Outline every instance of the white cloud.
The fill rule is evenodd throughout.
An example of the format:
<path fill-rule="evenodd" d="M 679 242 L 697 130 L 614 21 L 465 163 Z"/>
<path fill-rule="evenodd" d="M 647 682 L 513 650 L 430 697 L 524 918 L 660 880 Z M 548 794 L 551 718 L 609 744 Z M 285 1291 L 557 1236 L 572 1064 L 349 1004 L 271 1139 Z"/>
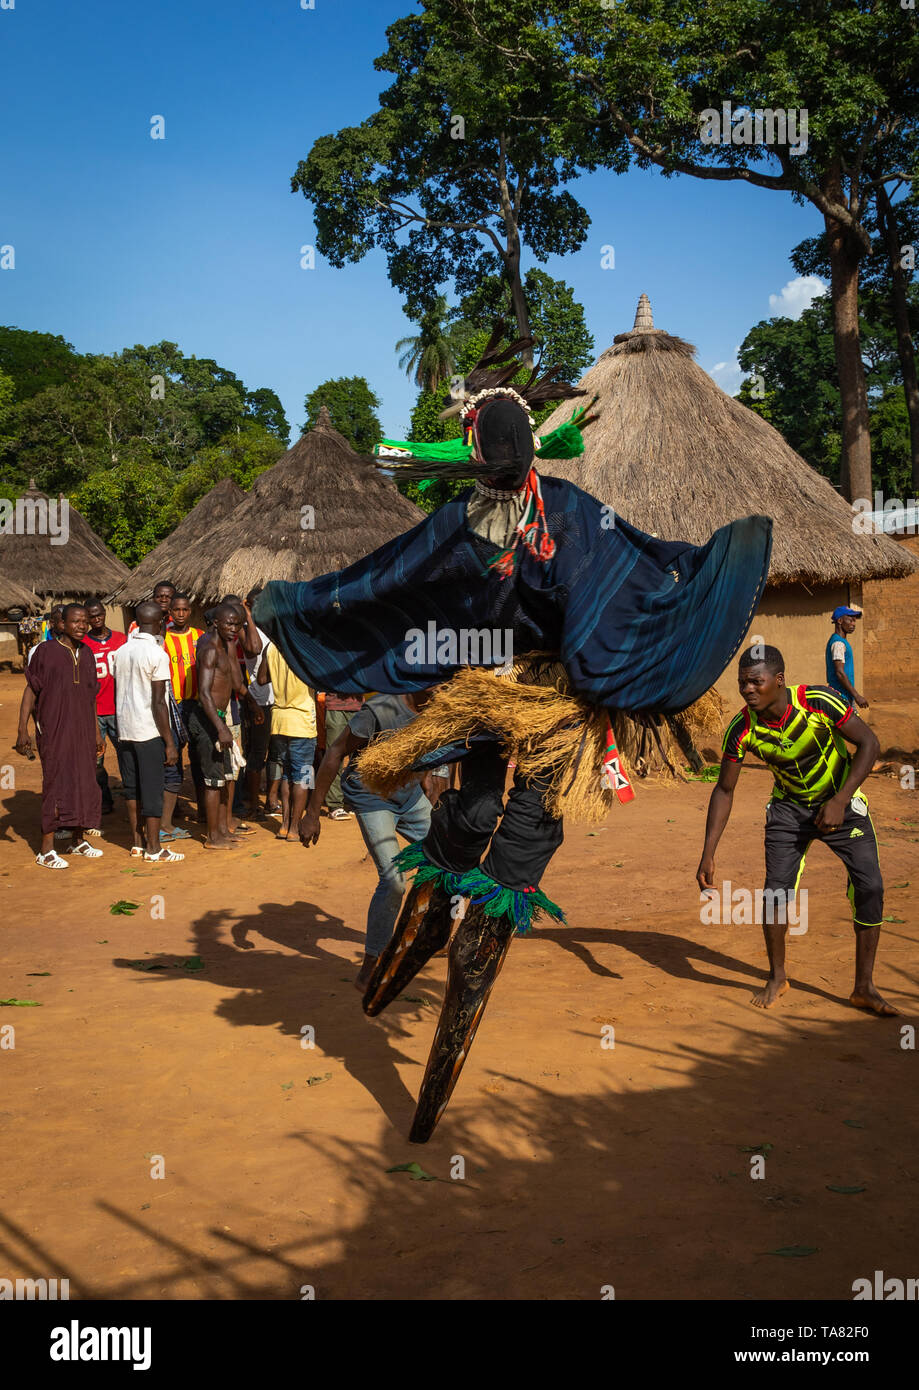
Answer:
<path fill-rule="evenodd" d="M 827 293 L 828 285 L 816 275 L 808 275 L 798 277 L 788 282 L 778 295 L 770 293 L 769 306 L 774 316 L 788 317 L 797 320 L 815 299 Z"/>
<path fill-rule="evenodd" d="M 739 350 L 739 344 L 734 350 L 733 359 L 717 363 L 709 369 L 709 374 L 720 388 L 729 395 L 734 395 L 739 389 L 743 376 L 737 357 Z"/>

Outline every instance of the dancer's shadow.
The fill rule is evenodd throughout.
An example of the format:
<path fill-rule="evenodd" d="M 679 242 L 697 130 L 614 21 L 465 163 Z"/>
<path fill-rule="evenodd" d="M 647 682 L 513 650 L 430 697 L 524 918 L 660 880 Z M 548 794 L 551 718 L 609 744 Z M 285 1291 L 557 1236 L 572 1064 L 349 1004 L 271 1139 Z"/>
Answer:
<path fill-rule="evenodd" d="M 291 903 L 266 902 L 253 912 L 238 914 L 221 908 L 207 912 L 193 924 L 194 950 L 204 968 L 190 971 L 174 955 L 150 956 L 140 962 L 119 958 L 113 964 L 145 974 L 144 984 L 179 978 L 235 989 L 217 1004 L 216 1014 L 234 1027 L 272 1027 L 286 1037 L 309 1041 L 312 1036 L 324 1056 L 339 1058 L 347 1071 L 371 1094 L 394 1125 L 404 1128 L 415 1107 L 415 1098 L 398 1073 L 399 1063 L 421 1065 L 398 1047 L 399 1039 L 414 1036 L 418 1029 L 403 1026 L 410 1020 L 422 1026 L 429 1019 L 432 1034 L 440 993 L 420 978 L 412 982 L 409 1002 L 397 1000 L 377 1020 L 366 1019 L 353 980 L 358 965 L 322 944 L 325 940 L 349 943 L 357 950 L 363 947 L 364 934 L 307 901 Z M 260 949 L 253 937 L 259 937 L 285 949 Z M 310 1048 L 305 1048 L 300 1058 L 310 1066 Z"/>
<path fill-rule="evenodd" d="M 599 963 L 588 948 L 590 944 L 615 944 L 630 952 L 652 966 L 678 979 L 689 980 L 747 992 L 752 986 L 741 980 L 734 980 L 699 968 L 693 961 L 749 976 L 757 983 L 767 978 L 767 972 L 761 968 L 682 936 L 650 930 L 571 928 L 541 928 L 540 935 L 549 939 L 584 962 L 591 972 L 610 978 L 623 978 Z M 842 997 L 796 979 L 790 975 L 790 982 L 796 990 L 839 1003 Z"/>

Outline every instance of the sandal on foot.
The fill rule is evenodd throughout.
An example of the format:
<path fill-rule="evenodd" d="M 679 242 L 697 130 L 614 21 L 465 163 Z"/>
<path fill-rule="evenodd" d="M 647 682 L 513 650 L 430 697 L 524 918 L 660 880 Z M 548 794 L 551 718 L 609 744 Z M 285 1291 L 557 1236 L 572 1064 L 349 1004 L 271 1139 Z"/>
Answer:
<path fill-rule="evenodd" d="M 64 869 L 69 867 L 67 860 L 58 855 L 54 849 L 44 854 L 39 853 L 36 857 L 36 864 L 43 867 L 47 867 L 53 869 Z"/>
<path fill-rule="evenodd" d="M 176 862 L 184 860 L 185 854 L 174 852 L 164 847 L 154 854 L 145 850 L 143 855 L 145 862 Z"/>
<path fill-rule="evenodd" d="M 91 845 L 84 839 L 77 844 L 73 846 L 72 853 L 80 855 L 89 858 L 103 857 L 103 851 Z"/>
<path fill-rule="evenodd" d="M 84 834 L 88 837 L 100 838 L 102 836 L 102 832 L 101 828 L 87 828 Z"/>
<path fill-rule="evenodd" d="M 172 831 L 172 840 L 191 839 L 191 833 L 180 827 L 173 826 Z"/>
<path fill-rule="evenodd" d="M 145 851 L 143 846 L 135 846 L 131 846 L 130 855 L 131 858 L 140 858 L 144 856 Z"/>
<path fill-rule="evenodd" d="M 352 819 L 353 813 L 343 808 L 337 808 L 328 813 L 330 818 L 339 821 Z"/>

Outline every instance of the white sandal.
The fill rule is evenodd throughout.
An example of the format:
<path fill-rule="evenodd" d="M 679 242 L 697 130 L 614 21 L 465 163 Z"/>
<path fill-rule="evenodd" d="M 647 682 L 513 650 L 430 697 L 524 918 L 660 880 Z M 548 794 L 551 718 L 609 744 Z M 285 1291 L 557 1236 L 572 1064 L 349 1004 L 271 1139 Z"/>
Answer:
<path fill-rule="evenodd" d="M 89 858 L 93 858 L 102 857 L 103 851 L 91 845 L 84 839 L 78 844 L 74 846 L 71 852 Z"/>
<path fill-rule="evenodd" d="M 130 852 L 130 858 L 142 858 L 145 853 L 144 846 L 132 846 Z"/>
<path fill-rule="evenodd" d="M 99 828 L 87 828 L 84 835 L 96 838 L 101 838 L 103 831 Z"/>
<path fill-rule="evenodd" d="M 70 867 L 67 860 L 58 855 L 56 851 L 52 849 L 45 854 L 39 853 L 36 857 L 36 864 L 43 867 L 47 867 L 51 869 L 62 869 Z"/>
<path fill-rule="evenodd" d="M 185 854 L 173 852 L 164 846 L 158 853 L 151 853 L 145 850 L 143 855 L 145 862 L 175 862 L 184 860 Z"/>

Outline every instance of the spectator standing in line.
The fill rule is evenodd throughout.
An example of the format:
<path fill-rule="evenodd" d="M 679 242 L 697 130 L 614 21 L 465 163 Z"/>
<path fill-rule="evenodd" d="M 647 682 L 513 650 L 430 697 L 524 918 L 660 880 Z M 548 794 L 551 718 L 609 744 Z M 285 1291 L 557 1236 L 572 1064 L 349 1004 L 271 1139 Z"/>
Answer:
<path fill-rule="evenodd" d="M 241 678 L 234 650 L 241 621 L 233 604 L 219 604 L 206 618 L 212 626 L 197 643 L 198 700 L 190 706 L 188 730 L 189 742 L 202 773 L 207 826 L 205 847 L 209 849 L 233 849 L 242 837 L 230 831 L 228 794 L 230 785 L 232 736 L 226 721 L 232 694 Z"/>
<path fill-rule="evenodd" d="M 171 623 L 163 639 L 163 647 L 170 661 L 173 720 L 179 735 L 176 739 L 178 754 L 177 762 L 174 768 L 167 766 L 162 823 L 160 830 L 160 841 L 191 838 L 187 830 L 174 826 L 173 819 L 177 798 L 181 789 L 184 773 L 181 746 L 182 733 L 187 729 L 189 706 L 197 698 L 197 668 L 196 645 L 202 634 L 202 630 L 190 626 L 191 605 L 187 594 L 176 592 L 173 596 L 169 614 Z M 191 747 L 189 745 L 189 761 L 199 802 L 203 803 L 203 784 L 199 787 L 200 776 L 192 759 Z"/>
<path fill-rule="evenodd" d="M 169 659 L 160 641 L 164 613 L 159 603 L 149 600 L 136 607 L 134 629 L 114 657 L 119 765 L 133 841 L 131 856 L 150 862 L 175 862 L 185 858 L 160 844 L 159 833 L 163 808 L 166 764 L 175 765 L 178 755 L 169 717 L 168 695 L 171 676 Z"/>
<path fill-rule="evenodd" d="M 348 726 L 352 716 L 362 708 L 363 697 L 359 695 L 354 696 L 333 692 L 326 692 L 324 704 L 325 710 L 325 746 L 327 750 Z M 338 820 L 350 820 L 354 813 L 345 807 L 340 770 L 330 785 L 325 797 L 325 805 L 331 819 Z"/>
<path fill-rule="evenodd" d="M 117 725 L 115 707 L 114 655 L 128 641 L 124 633 L 112 630 L 107 626 L 105 606 L 100 600 L 93 600 L 86 605 L 88 628 L 84 642 L 93 655 L 99 688 L 96 699 L 96 711 L 102 746 L 96 765 L 96 776 L 100 787 L 102 802 L 102 814 L 109 814 L 115 809 L 104 761 L 105 742 L 107 738 L 117 755 Z"/>
<path fill-rule="evenodd" d="M 261 819 L 265 814 L 260 805 L 260 782 L 266 764 L 271 728 L 271 710 L 274 700 L 271 684 L 258 684 L 257 675 L 269 639 L 256 625 L 255 633 L 260 645 L 257 653 L 245 655 L 245 665 L 248 682 L 248 688 L 243 704 L 243 749 L 246 759 L 246 814 Z M 262 589 L 257 587 L 247 595 L 245 602 L 247 621 L 254 625 L 251 615 L 251 606 Z"/>
<path fill-rule="evenodd" d="M 274 702 L 271 708 L 271 732 L 282 769 L 281 795 L 282 817 L 278 838 L 287 840 L 294 837 L 305 809 L 309 792 L 315 782 L 313 766 L 317 733 L 315 693 L 296 676 L 275 645 L 269 642 L 264 652 L 257 679 L 263 685 L 272 684 Z"/>
<path fill-rule="evenodd" d="M 55 832 L 66 828 L 73 832 L 73 852 L 87 858 L 100 858 L 103 851 L 87 843 L 86 830 L 98 827 L 101 815 L 101 791 L 95 775 L 96 757 L 103 747 L 96 717 L 97 677 L 93 655 L 83 640 L 88 626 L 85 606 L 70 603 L 62 609 L 61 630 L 48 642 L 40 643 L 26 669 L 26 687 L 20 709 L 16 751 L 29 759 L 33 756 L 28 724 L 30 716 L 35 724 L 37 749 L 42 767 L 41 849 L 36 858 L 37 865 L 60 870 L 70 866 L 54 849 Z"/>
<path fill-rule="evenodd" d="M 835 631 L 828 641 L 826 649 L 826 680 L 828 685 L 840 693 L 850 705 L 854 704 L 859 708 L 868 708 L 868 700 L 856 690 L 854 683 L 854 655 L 847 638 L 854 632 L 856 624 L 863 616 L 860 610 L 842 605 L 836 608 L 831 615 Z"/>

